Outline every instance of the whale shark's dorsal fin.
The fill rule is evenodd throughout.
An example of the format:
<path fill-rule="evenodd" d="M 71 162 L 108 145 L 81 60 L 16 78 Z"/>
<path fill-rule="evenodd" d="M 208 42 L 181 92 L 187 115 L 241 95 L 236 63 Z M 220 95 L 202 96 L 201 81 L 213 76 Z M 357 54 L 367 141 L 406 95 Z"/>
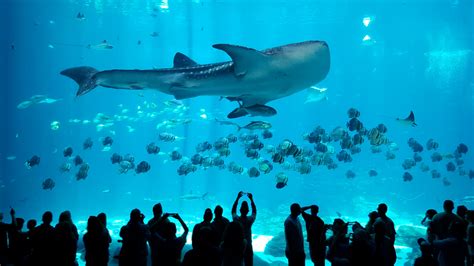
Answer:
<path fill-rule="evenodd" d="M 254 49 L 241 46 L 226 44 L 216 44 L 212 46 L 217 49 L 221 50 L 227 53 L 231 57 L 234 64 L 234 71 L 236 76 L 242 76 L 249 72 L 250 70 L 255 69 L 259 69 L 261 61 L 266 61 L 269 56 L 262 53 Z"/>
<path fill-rule="evenodd" d="M 187 56 L 179 52 L 177 52 L 174 57 L 173 64 L 173 68 L 182 68 L 189 67 L 197 65 L 197 63 L 193 60 Z"/>

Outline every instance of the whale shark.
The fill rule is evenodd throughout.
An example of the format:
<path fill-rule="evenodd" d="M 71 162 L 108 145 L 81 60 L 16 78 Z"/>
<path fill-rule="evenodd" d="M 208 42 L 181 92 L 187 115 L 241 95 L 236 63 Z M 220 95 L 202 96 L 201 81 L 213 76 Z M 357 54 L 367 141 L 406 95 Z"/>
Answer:
<path fill-rule="evenodd" d="M 219 96 L 239 103 L 239 107 L 229 113 L 228 118 L 234 118 L 249 115 L 248 110 L 255 110 L 254 106 L 261 108 L 271 101 L 285 97 L 317 84 L 327 76 L 330 66 L 330 52 L 327 43 L 323 41 L 305 41 L 271 48 L 259 51 L 255 49 L 231 44 L 216 44 L 212 47 L 226 52 L 232 61 L 208 64 L 199 64 L 187 56 L 179 52 L 175 54 L 172 68 L 145 70 L 128 70 L 116 69 L 100 71 L 88 66 L 75 67 L 63 70 L 61 74 L 74 80 L 79 86 L 76 95 L 81 96 L 91 91 L 98 86 L 117 89 L 139 90 L 148 89 L 154 89 L 166 94 L 172 95 L 178 100 L 202 96 Z"/>

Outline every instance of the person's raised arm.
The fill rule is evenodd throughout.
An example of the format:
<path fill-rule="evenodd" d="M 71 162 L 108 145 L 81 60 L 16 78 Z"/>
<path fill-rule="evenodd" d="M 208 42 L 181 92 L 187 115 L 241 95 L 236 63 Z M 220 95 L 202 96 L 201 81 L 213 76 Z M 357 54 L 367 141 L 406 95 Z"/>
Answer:
<path fill-rule="evenodd" d="M 16 230 L 17 224 L 15 215 L 15 211 L 14 209 L 10 207 L 11 208 L 10 211 L 11 218 L 12 220 L 11 225 L 13 226 L 13 230 Z"/>
<path fill-rule="evenodd" d="M 248 196 L 251 202 L 252 211 L 252 215 L 255 219 L 257 211 L 255 203 L 253 199 L 253 197 L 252 193 L 248 193 Z"/>
<path fill-rule="evenodd" d="M 238 194 L 236 199 L 233 204 L 231 212 L 232 216 L 233 217 L 237 215 L 236 213 L 237 209 L 238 202 L 241 197 L 242 197 L 243 193 L 241 190 Z"/>
<path fill-rule="evenodd" d="M 189 229 L 185 223 L 182 219 L 179 214 L 175 214 L 173 217 L 177 219 L 180 223 L 184 230 L 184 233 L 182 234 L 188 234 L 189 230 Z"/>

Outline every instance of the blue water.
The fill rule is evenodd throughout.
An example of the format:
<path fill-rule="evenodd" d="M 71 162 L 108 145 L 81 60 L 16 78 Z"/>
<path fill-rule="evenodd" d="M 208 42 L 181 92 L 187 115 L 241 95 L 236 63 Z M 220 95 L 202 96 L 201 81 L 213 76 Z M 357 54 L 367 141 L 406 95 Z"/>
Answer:
<path fill-rule="evenodd" d="M 348 219 L 358 219 L 365 224 L 366 215 L 382 201 L 389 205 L 389 215 L 398 223 L 418 223 L 427 208 L 440 209 L 443 200 L 449 198 L 472 209 L 474 204 L 465 197 L 474 195 L 474 179 L 445 170 L 449 159 L 432 164 L 428 150 L 421 154 L 426 164 L 442 173 L 442 179 L 432 179 L 430 173 L 421 172 L 418 166 L 409 171 L 414 177 L 413 182 L 403 182 L 402 161 L 414 155 L 406 143 L 410 137 L 424 145 L 430 137 L 439 142 L 442 155 L 452 153 L 460 142 L 471 148 L 464 158 L 464 170 L 474 169 L 473 150 L 474 83 L 473 78 L 474 8 L 471 0 L 399 1 L 156 1 L 6 1 L 0 3 L 2 54 L 2 89 L 0 181 L 0 210 L 7 212 L 9 206 L 15 207 L 19 216 L 38 219 L 46 209 L 58 214 L 65 209 L 71 210 L 74 220 L 85 220 L 90 215 L 105 211 L 112 217 L 127 217 L 129 210 L 137 206 L 150 218 L 153 203 L 162 201 L 165 211 L 184 213 L 190 222 L 199 219 L 205 208 L 222 204 L 228 217 L 232 203 L 239 190 L 253 192 L 259 213 L 253 233 L 272 236 L 281 230 L 291 202 L 320 205 L 320 215 L 328 222 L 339 213 Z M 348 109 L 355 106 L 361 113 L 360 119 L 368 129 L 382 122 L 388 127 L 387 137 L 399 146 L 395 160 L 386 161 L 384 153 L 373 154 L 367 141 L 351 163 L 339 163 L 336 170 L 313 166 L 310 175 L 302 175 L 292 170 L 285 171 L 275 163 L 272 173 L 255 178 L 233 174 L 225 169 L 201 169 L 186 176 L 179 176 L 176 170 L 181 163 L 171 161 L 166 154 L 176 149 L 185 156 L 192 157 L 197 143 L 207 141 L 212 142 L 231 133 L 238 135 L 234 127 L 217 125 L 212 119 L 223 118 L 237 105 L 217 97 L 201 97 L 183 100 L 188 109 L 179 115 L 171 113 L 159 114 L 154 119 L 133 121 L 115 121 L 113 126 L 97 131 L 95 124 L 72 123 L 70 119 L 93 120 L 97 113 L 138 117 L 137 111 L 158 112 L 166 107 L 163 102 L 174 97 L 151 90 L 139 91 L 115 90 L 101 87 L 84 96 L 75 97 L 76 84 L 58 73 L 65 68 L 84 65 L 100 69 L 145 69 L 171 67 L 174 53 L 182 52 L 202 64 L 229 60 L 226 54 L 211 47 L 214 43 L 230 43 L 261 49 L 308 40 L 325 40 L 331 49 L 331 67 L 328 77 L 316 86 L 328 88 L 328 101 L 305 104 L 306 91 L 269 103 L 279 114 L 263 119 L 273 124 L 273 138 L 263 143 L 276 146 L 285 138 L 303 147 L 313 147 L 302 138 L 319 124 L 329 132 L 337 126 L 346 126 Z M 151 170 L 145 174 L 119 174 L 116 166 L 109 162 L 113 152 L 134 155 L 137 163 L 143 160 L 150 162 Z M 90 165 L 89 177 L 77 182 L 74 176 L 78 168 L 73 167 L 70 173 L 61 174 L 57 167 L 68 160 L 61 153 L 68 145 Z M 231 144 L 231 156 L 225 159 L 226 163 L 234 161 L 247 168 L 257 165 L 257 161 L 245 158 L 243 144 Z M 19 110 L 17 104 L 39 94 L 62 100 L 51 104 L 39 104 Z M 171 129 L 156 129 L 157 123 L 174 118 L 189 118 L 193 122 Z M 395 117 L 406 117 L 411 110 L 415 112 L 417 127 L 406 126 L 395 121 Z M 275 188 L 275 174 L 284 171 L 289 177 L 288 186 L 279 190 Z M 165 131 L 185 138 L 171 143 L 160 142 L 158 134 Z M 144 147 L 151 142 L 157 143 L 165 155 L 148 155 Z M 178 198 L 188 193 L 198 194 L 209 193 L 205 200 L 183 201 Z M 41 157 L 40 165 L 29 170 L 23 165 L 33 154 Z M 110 151 L 102 151 L 100 139 L 110 135 L 115 140 Z M 105 39 L 114 49 L 104 50 L 87 49 L 88 44 L 100 44 Z M 52 178 L 56 184 L 53 190 L 43 190 L 41 184 L 47 178 Z M 95 143 L 91 150 L 82 150 L 82 143 L 89 136 Z M 345 178 L 347 169 L 357 173 L 354 179 Z M 243 125 L 258 118 L 243 118 L 236 121 Z M 50 124 L 54 121 L 60 122 L 59 130 L 52 130 Z M 369 177 L 367 171 L 377 169 L 378 177 Z M 365 16 L 372 20 L 367 27 L 362 23 Z M 85 15 L 84 21 L 76 18 L 78 11 Z M 445 186 L 441 180 L 445 177 L 452 184 Z M 269 155 L 262 151 L 262 156 L 270 160 Z M 157 109 L 146 108 L 153 103 Z M 362 41 L 367 34 L 371 40 Z M 334 143 L 337 153 L 341 147 Z"/>

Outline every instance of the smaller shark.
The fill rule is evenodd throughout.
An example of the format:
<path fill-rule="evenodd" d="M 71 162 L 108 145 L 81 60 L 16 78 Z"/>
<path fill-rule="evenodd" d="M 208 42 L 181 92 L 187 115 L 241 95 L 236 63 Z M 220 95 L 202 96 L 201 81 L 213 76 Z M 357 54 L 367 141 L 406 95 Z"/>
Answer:
<path fill-rule="evenodd" d="M 404 119 L 398 118 L 395 119 L 403 124 L 410 125 L 414 127 L 418 126 L 417 125 L 415 122 L 415 119 L 413 111 L 411 111 L 408 117 Z"/>
<path fill-rule="evenodd" d="M 196 200 L 198 199 L 205 200 L 208 194 L 207 192 L 203 194 L 202 195 L 190 193 L 191 194 L 187 194 L 179 197 L 180 200 Z"/>

